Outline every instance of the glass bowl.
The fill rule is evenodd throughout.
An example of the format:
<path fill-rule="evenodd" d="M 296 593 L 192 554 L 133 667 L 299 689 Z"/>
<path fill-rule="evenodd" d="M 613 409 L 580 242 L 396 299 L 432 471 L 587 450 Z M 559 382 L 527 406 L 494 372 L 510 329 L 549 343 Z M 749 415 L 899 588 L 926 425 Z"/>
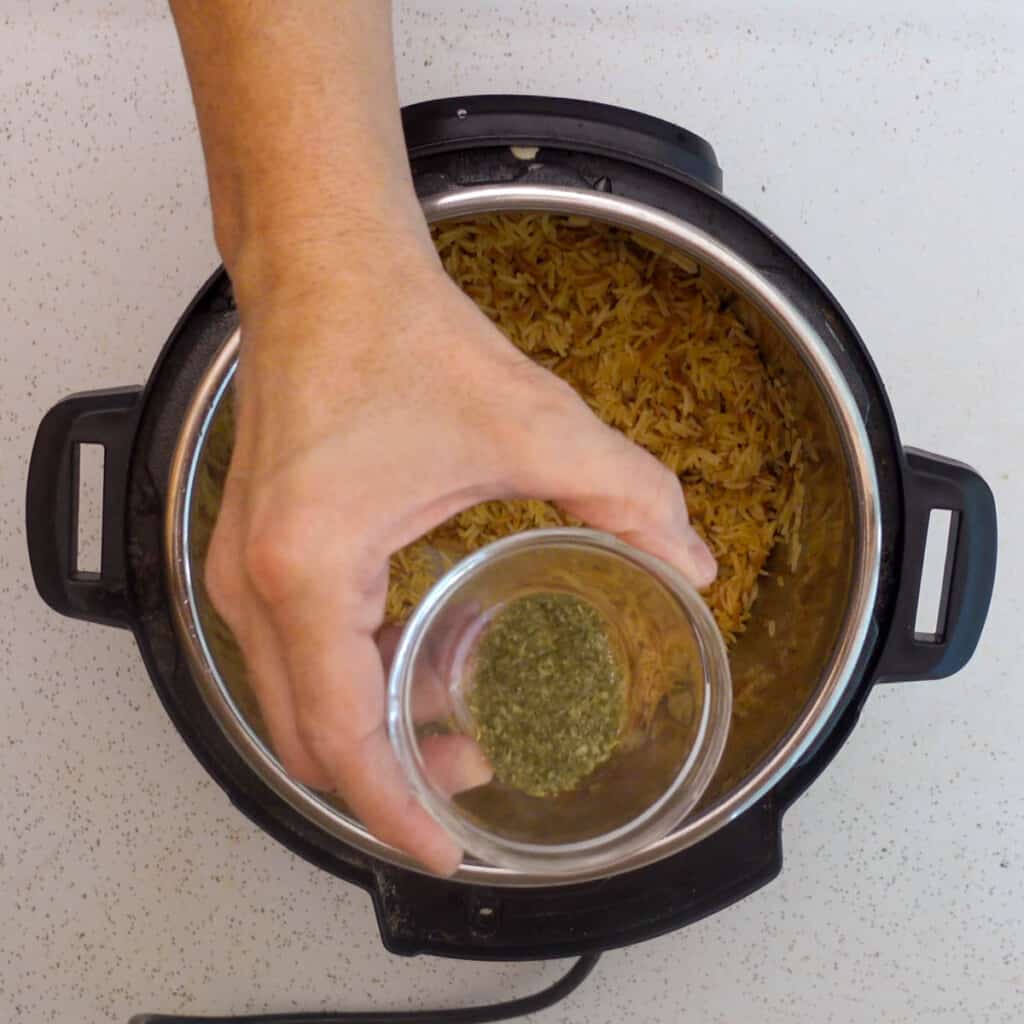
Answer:
<path fill-rule="evenodd" d="M 695 588 L 669 565 L 606 534 L 586 529 L 560 528 L 524 532 L 489 545 L 463 559 L 434 585 L 405 626 L 388 675 L 388 725 L 391 742 L 413 791 L 426 808 L 473 857 L 496 866 L 549 875 L 610 868 L 667 834 L 694 808 L 710 782 L 723 752 L 730 720 L 732 693 L 726 649 L 709 609 Z M 541 596 L 595 613 L 617 671 L 616 735 L 610 750 L 601 746 L 601 759 L 569 787 L 553 792 L 533 792 L 508 765 L 516 763 L 495 743 L 491 720 L 476 721 L 486 701 L 474 699 L 495 685 L 481 674 L 488 641 L 520 599 Z M 437 756 L 468 746 L 495 768 L 491 782 L 454 794 L 450 771 L 439 770 Z M 572 755 L 549 738 L 571 736 L 569 706 L 556 703 L 538 729 L 560 770 Z M 567 701 L 595 676 L 592 665 L 566 693 Z M 535 716 L 516 726 L 534 731 Z"/>

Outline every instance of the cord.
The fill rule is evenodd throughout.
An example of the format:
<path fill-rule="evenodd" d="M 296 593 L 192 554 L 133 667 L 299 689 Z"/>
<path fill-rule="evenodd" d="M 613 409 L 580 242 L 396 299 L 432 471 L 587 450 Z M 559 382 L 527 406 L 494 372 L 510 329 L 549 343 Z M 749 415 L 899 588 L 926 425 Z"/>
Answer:
<path fill-rule="evenodd" d="M 219 1017 L 146 1014 L 134 1016 L 128 1024 L 493 1024 L 544 1010 L 566 998 L 586 980 L 600 959 L 599 953 L 582 956 L 563 977 L 543 991 L 517 999 L 490 1005 L 442 1010 L 345 1012 L 311 1012 Z"/>

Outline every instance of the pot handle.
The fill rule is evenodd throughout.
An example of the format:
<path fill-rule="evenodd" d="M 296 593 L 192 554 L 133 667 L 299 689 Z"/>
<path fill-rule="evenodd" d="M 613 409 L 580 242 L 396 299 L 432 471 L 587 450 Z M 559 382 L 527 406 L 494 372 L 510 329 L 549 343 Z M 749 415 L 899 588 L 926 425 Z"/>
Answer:
<path fill-rule="evenodd" d="M 66 616 L 112 626 L 128 627 L 132 624 L 125 574 L 124 527 L 128 466 L 133 444 L 142 388 L 131 387 L 76 394 L 61 401 L 47 413 L 38 429 L 29 466 L 26 507 L 26 529 L 30 562 L 37 590 L 50 607 Z M 84 572 L 77 569 L 79 473 L 79 445 L 101 445 L 104 451 L 100 572 Z"/>
<path fill-rule="evenodd" d="M 997 550 L 997 518 L 994 497 L 988 485 L 970 466 L 908 447 L 904 453 L 903 477 L 906 515 L 901 573 L 892 625 L 879 663 L 878 680 L 884 682 L 940 679 L 952 675 L 965 666 L 978 646 L 993 592 Z M 930 516 L 935 509 L 952 512 L 936 635 L 918 634 L 915 629 Z"/>

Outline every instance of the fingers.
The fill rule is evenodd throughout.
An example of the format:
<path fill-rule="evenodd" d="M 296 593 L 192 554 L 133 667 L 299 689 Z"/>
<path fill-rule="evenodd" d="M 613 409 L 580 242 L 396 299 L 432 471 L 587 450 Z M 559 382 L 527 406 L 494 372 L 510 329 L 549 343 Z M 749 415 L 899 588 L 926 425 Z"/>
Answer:
<path fill-rule="evenodd" d="M 421 725 L 442 720 L 452 713 L 452 701 L 442 673 L 435 659 L 429 656 L 422 659 L 422 667 L 411 694 L 411 712 L 414 722 Z M 384 677 L 388 675 L 402 632 L 402 626 L 390 624 L 383 627 L 377 634 L 377 645 L 383 665 Z"/>
<path fill-rule="evenodd" d="M 366 827 L 383 841 L 402 849 L 439 874 L 450 875 L 461 861 L 461 849 L 420 805 L 408 787 L 385 730 L 385 690 L 382 663 L 371 630 L 362 628 L 332 582 L 338 578 L 334 573 L 324 573 L 322 581 L 298 590 L 288 604 L 274 610 L 294 695 L 298 732 L 306 747 L 332 779 L 334 786 Z M 449 780 L 455 772 L 474 768 L 463 752 L 446 759 L 437 754 L 441 775 Z"/>
<path fill-rule="evenodd" d="M 307 786 L 323 790 L 331 789 L 331 779 L 306 749 L 298 734 L 289 681 L 273 623 L 263 609 L 259 600 L 246 585 L 239 568 L 242 564 L 241 550 L 243 499 L 237 481 L 229 480 L 206 562 L 206 586 L 214 605 L 231 630 L 243 653 L 249 681 L 260 707 L 274 751 L 288 773 Z"/>
<path fill-rule="evenodd" d="M 425 763 L 427 776 L 439 790 L 449 796 L 490 783 L 493 777 L 493 770 L 478 743 L 467 735 L 438 735 L 424 738 L 420 746 Z"/>
<path fill-rule="evenodd" d="M 563 393 L 562 400 L 524 428 L 509 481 L 517 493 L 551 500 L 588 525 L 608 532 L 676 567 L 698 588 L 708 587 L 716 578 L 717 566 L 711 551 L 690 524 L 681 483 L 671 471 L 647 451 L 629 441 L 623 434 L 601 423 L 575 395 Z"/>
<path fill-rule="evenodd" d="M 582 470 L 574 482 L 573 490 L 558 501 L 570 514 L 595 527 L 614 534 L 636 547 L 657 556 L 676 568 L 700 590 L 710 586 L 717 576 L 717 564 L 709 548 L 690 523 L 681 482 L 672 472 L 653 456 L 611 429 L 599 424 L 602 430 L 616 436 L 607 442 L 607 450 L 589 455 L 581 450 L 577 457 Z"/>
<path fill-rule="evenodd" d="M 269 732 L 273 750 L 288 774 L 306 786 L 328 793 L 334 788 L 334 780 L 309 751 L 299 734 L 287 670 L 273 623 L 253 601 L 246 625 L 237 634 L 245 659 L 250 681 Z"/>
<path fill-rule="evenodd" d="M 454 873 L 462 859 L 462 852 L 456 843 L 419 803 L 408 787 L 382 723 L 374 732 L 342 749 L 342 745 L 333 740 L 323 758 L 338 781 L 338 789 L 361 822 L 382 841 L 406 852 L 436 874 L 446 877 Z"/>
<path fill-rule="evenodd" d="M 420 743 L 420 751 L 424 759 L 427 778 L 447 797 L 486 784 L 493 778 L 493 769 L 476 740 L 469 736 L 456 734 L 440 734 L 423 738 Z M 451 662 L 436 648 L 426 651 L 411 696 L 411 714 L 415 724 L 426 724 L 446 720 L 453 714 L 452 697 L 446 684 L 447 675 L 441 665 Z M 387 674 L 403 629 L 399 625 L 387 625 L 377 633 L 377 645 Z"/>
<path fill-rule="evenodd" d="M 339 793 L 362 823 L 382 840 L 408 852 L 437 874 L 450 875 L 461 861 L 461 850 L 414 798 L 397 763 L 384 728 L 384 678 L 380 657 L 370 635 L 360 636 L 336 625 L 346 617 L 333 609 L 330 591 L 319 604 L 315 592 L 271 611 L 239 572 L 240 502 L 230 488 L 225 495 L 217 533 L 207 564 L 210 593 L 243 650 L 250 679 L 277 755 L 288 773 L 310 787 Z M 473 740 L 436 737 L 424 752 L 428 776 L 448 795 L 489 781 L 491 770 Z M 429 706 L 419 712 L 428 716 L 447 707 L 447 697 L 439 683 L 422 697 Z M 385 650 L 397 643 L 397 633 L 391 630 L 383 637 Z"/>

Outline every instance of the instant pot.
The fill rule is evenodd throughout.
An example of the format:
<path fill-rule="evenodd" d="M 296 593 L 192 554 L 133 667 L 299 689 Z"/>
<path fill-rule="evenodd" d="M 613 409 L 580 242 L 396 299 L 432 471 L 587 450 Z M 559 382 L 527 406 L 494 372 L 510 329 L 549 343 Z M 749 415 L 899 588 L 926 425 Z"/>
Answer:
<path fill-rule="evenodd" d="M 394 953 L 497 959 L 553 958 L 592 953 L 660 935 L 724 908 L 769 882 L 781 870 L 781 817 L 846 742 L 875 683 L 941 678 L 962 669 L 976 648 L 989 605 L 996 562 L 996 516 L 992 492 L 978 474 L 959 462 L 903 447 L 882 382 L 857 331 L 822 282 L 774 233 L 721 194 L 722 175 L 712 148 L 700 138 L 666 122 L 608 106 L 547 98 L 481 96 L 423 103 L 402 112 L 414 181 L 428 220 L 437 221 L 497 210 L 537 210 L 591 217 L 643 233 L 689 258 L 734 293 L 737 308 L 796 394 L 817 454 L 808 479 L 800 569 L 776 568 L 785 585 L 762 587 L 750 628 L 733 653 L 737 735 L 704 802 L 675 832 L 609 872 L 554 879 L 467 862 L 452 881 L 429 877 L 368 834 L 341 806 L 288 780 L 262 737 L 257 712 L 201 587 L 201 564 L 210 524 L 197 519 L 194 494 L 235 367 L 238 320 L 229 281 L 221 269 L 208 281 L 174 329 L 146 385 L 72 395 L 53 408 L 41 423 L 32 455 L 27 496 L 28 543 L 35 582 L 42 597 L 61 614 L 133 631 L 153 684 L 184 741 L 239 809 L 293 852 L 372 895 L 383 942 Z M 78 445 L 102 445 L 105 450 L 101 571 L 77 571 Z M 915 623 L 930 514 L 939 509 L 952 511 L 939 623 L 934 634 L 919 635 Z"/>

